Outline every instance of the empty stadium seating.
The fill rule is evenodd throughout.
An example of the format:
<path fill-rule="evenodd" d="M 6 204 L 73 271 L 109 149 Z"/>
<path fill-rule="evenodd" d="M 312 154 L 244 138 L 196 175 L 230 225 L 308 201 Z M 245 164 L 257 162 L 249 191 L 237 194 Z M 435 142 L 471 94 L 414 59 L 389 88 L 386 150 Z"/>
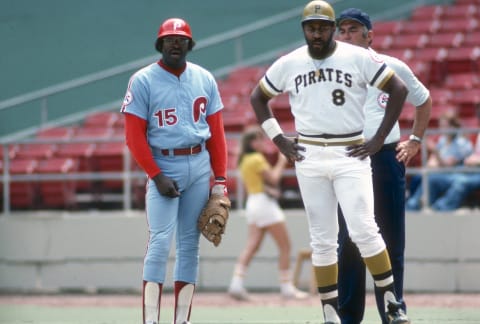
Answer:
<path fill-rule="evenodd" d="M 41 208 L 52 209 L 62 208 L 69 209 L 74 208 L 76 204 L 75 187 L 76 182 L 73 180 L 64 178 L 60 180 L 50 180 L 40 181 L 38 185 L 39 189 L 39 199 L 40 197 L 39 205 Z M 78 167 L 77 161 L 71 158 L 51 158 L 49 159 L 38 160 L 38 164 L 35 172 L 41 174 L 50 174 L 65 175 L 76 171 Z"/>
<path fill-rule="evenodd" d="M 408 19 L 374 22 L 375 33 L 372 47 L 382 53 L 396 57 L 406 62 L 422 82 L 429 88 L 433 101 L 433 106 L 430 127 L 438 127 L 438 116 L 447 109 L 458 109 L 466 127 L 478 127 L 478 120 L 474 114 L 474 106 L 480 104 L 480 0 L 458 0 L 449 5 L 425 5 L 416 7 Z M 19 144 L 9 148 L 12 174 L 53 173 L 64 174 L 72 172 L 123 172 L 123 156 L 126 143 L 115 139 L 124 136 L 124 118 L 117 110 L 89 114 L 79 125 L 49 128 L 38 132 L 34 139 L 59 141 L 55 143 Z M 227 133 L 228 157 L 228 168 L 231 172 L 236 170 L 239 147 L 239 135 L 246 126 L 257 123 L 249 101 L 250 92 L 266 71 L 267 65 L 238 67 L 223 79 L 217 81 L 225 108 L 223 112 L 224 126 Z M 124 189 L 122 180 L 103 180 L 99 182 L 88 180 L 73 181 L 17 182 L 11 184 L 12 206 L 19 208 L 29 208 L 33 206 L 41 206 L 45 208 L 72 208 L 76 204 L 75 193 L 96 191 L 104 193 L 113 192 L 117 193 Z M 296 133 L 287 95 L 280 95 L 271 100 L 269 104 L 275 116 L 286 133 Z M 416 108 L 406 103 L 399 119 L 401 129 L 411 129 Z M 134 182 L 133 191 L 136 205 L 141 207 L 145 190 L 145 178 Z M 283 190 L 293 190 L 298 186 L 295 177 L 285 177 L 282 183 Z M 228 180 L 230 194 L 235 196 L 238 183 L 236 177 L 230 176 Z M 274 163 L 277 152 L 273 145 L 267 153 L 268 160 Z M 417 167 L 421 161 L 417 159 L 414 163 Z"/>
<path fill-rule="evenodd" d="M 10 204 L 11 208 L 20 209 L 31 209 L 35 208 L 37 201 L 37 184 L 31 181 L 18 181 L 12 180 L 9 187 L 10 193 Z M 10 166 L 9 171 L 12 176 L 21 175 L 31 175 L 37 171 L 37 166 L 38 162 L 32 158 L 24 158 L 20 159 L 16 159 L 10 160 Z M 4 165 L 1 162 L 0 167 L 0 172 L 3 172 Z M 2 187 L 2 193 L 3 191 L 3 183 L 0 183 Z"/>

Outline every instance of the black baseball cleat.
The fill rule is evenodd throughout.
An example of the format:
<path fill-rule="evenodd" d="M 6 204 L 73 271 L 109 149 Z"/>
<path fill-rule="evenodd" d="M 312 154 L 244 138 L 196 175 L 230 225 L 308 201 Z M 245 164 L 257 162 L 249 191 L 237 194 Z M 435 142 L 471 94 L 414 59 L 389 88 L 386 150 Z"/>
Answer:
<path fill-rule="evenodd" d="M 386 317 L 388 321 L 389 324 L 409 324 L 411 323 L 409 319 L 401 308 L 401 303 L 389 301 L 387 307 L 388 311 L 386 313 Z"/>

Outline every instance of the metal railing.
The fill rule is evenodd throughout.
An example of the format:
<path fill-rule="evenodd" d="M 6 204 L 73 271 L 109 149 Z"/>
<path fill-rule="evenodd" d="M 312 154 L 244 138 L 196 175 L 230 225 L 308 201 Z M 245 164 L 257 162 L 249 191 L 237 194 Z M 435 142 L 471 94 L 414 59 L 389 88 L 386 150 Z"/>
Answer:
<path fill-rule="evenodd" d="M 88 180 L 92 181 L 113 180 L 123 181 L 123 190 L 121 194 L 121 198 L 123 209 L 128 210 L 132 208 L 132 194 L 134 181 L 145 179 L 145 172 L 132 169 L 132 159 L 126 147 L 123 156 L 123 171 L 109 172 L 80 172 L 37 174 L 18 174 L 13 175 L 9 173 L 10 158 L 8 152 L 8 144 L 2 144 L 4 158 L 3 173 L 0 178 L 3 183 L 3 198 L 4 202 L 3 211 L 3 215 L 8 215 L 11 209 L 10 202 L 10 189 L 9 184 L 13 182 L 74 181 Z M 422 198 L 423 206 L 429 206 L 427 199 L 429 193 L 428 180 L 428 175 L 432 173 L 448 173 L 453 172 L 480 173 L 480 167 L 470 167 L 462 166 L 454 167 L 432 168 L 425 167 L 428 156 L 427 151 L 427 147 L 424 143 L 420 153 L 422 158 L 421 167 L 408 167 L 406 171 L 407 175 L 421 175 L 422 179 L 423 193 Z M 243 184 L 239 174 L 237 170 L 228 170 L 228 177 L 236 179 L 237 188 L 231 188 L 231 191 L 235 192 L 235 196 L 231 197 L 235 202 L 237 208 L 243 208 L 245 199 Z M 427 129 L 425 137 L 456 133 L 467 134 L 478 133 L 479 130 L 474 128 L 459 129 L 461 130 L 451 129 L 446 130 L 440 129 Z M 90 139 L 69 139 L 68 141 L 48 140 L 26 140 L 18 142 L 17 144 L 33 143 L 44 144 L 56 144 L 82 142 L 88 142 L 93 141 Z M 114 141 L 123 142 L 124 138 L 119 137 L 101 140 L 97 139 L 94 143 L 110 142 Z M 294 169 L 287 169 L 284 175 L 289 177 L 295 176 Z M 228 134 L 238 138 L 239 134 Z"/>

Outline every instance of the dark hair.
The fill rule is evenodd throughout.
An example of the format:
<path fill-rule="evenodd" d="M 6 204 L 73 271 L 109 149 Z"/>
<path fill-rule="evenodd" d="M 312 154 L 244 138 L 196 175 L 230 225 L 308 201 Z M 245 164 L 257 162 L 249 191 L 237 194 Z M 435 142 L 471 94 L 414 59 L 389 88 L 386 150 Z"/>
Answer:
<path fill-rule="evenodd" d="M 249 153 L 256 152 L 256 151 L 251 145 L 252 141 L 258 138 L 259 137 L 264 135 L 262 128 L 257 125 L 255 125 L 247 128 L 244 132 L 241 138 L 240 143 L 240 149 L 238 158 L 237 165 L 240 165 L 240 163 L 244 155 Z"/>
<path fill-rule="evenodd" d="M 453 109 L 449 109 L 442 113 L 443 114 L 439 117 L 444 119 L 447 121 L 448 125 L 454 128 L 460 128 L 461 126 L 461 124 L 459 116 L 457 111 Z"/>

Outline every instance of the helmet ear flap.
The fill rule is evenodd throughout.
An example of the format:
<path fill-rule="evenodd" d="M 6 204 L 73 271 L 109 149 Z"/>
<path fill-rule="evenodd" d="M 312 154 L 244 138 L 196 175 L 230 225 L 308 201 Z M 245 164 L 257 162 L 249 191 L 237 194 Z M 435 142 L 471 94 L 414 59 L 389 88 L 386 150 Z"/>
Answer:
<path fill-rule="evenodd" d="M 155 49 L 159 52 L 161 53 L 163 49 L 163 40 L 160 38 L 158 38 L 155 43 Z"/>

